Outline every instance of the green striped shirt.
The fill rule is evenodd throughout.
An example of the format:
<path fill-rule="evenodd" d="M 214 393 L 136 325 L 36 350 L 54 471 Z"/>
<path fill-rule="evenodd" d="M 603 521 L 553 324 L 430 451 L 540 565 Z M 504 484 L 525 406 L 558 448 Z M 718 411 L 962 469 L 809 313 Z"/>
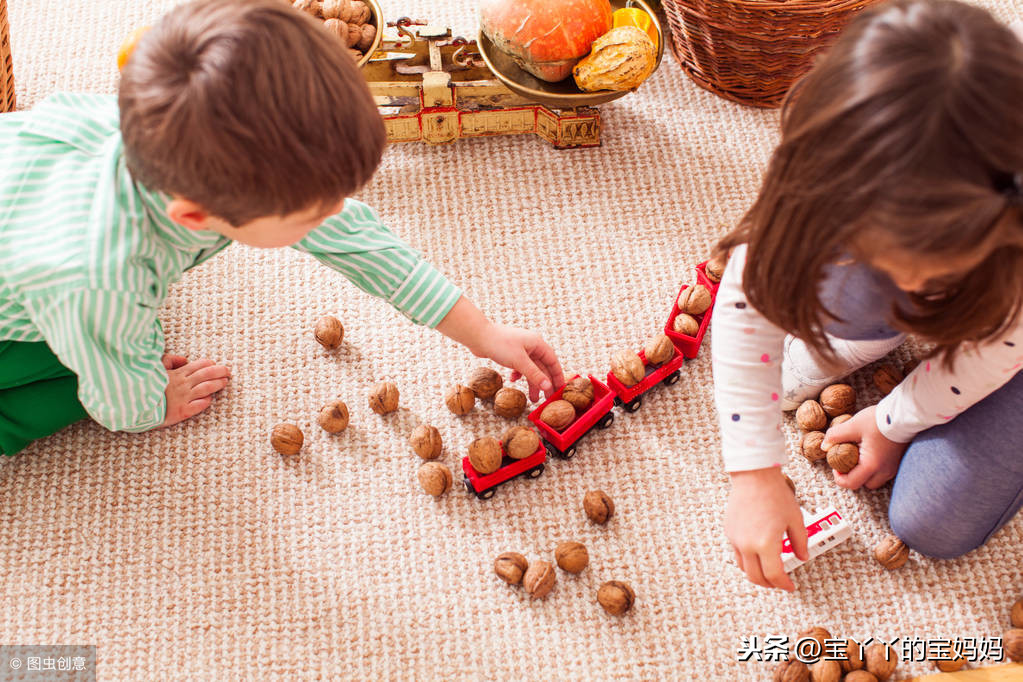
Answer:
<path fill-rule="evenodd" d="M 96 421 L 111 430 L 142 431 L 159 426 L 165 418 L 167 373 L 161 362 L 165 342 L 157 314 L 170 286 L 186 271 L 224 249 L 232 241 L 213 232 L 195 232 L 171 222 L 164 211 L 170 196 L 149 190 L 134 181 L 125 168 L 117 102 L 114 96 L 59 94 L 48 98 L 31 111 L 0 115 L 0 340 L 32 342 L 46 341 L 62 363 L 78 375 L 80 402 Z M 336 269 L 363 291 L 385 300 L 416 323 L 436 327 L 458 299 L 462 292 L 380 222 L 372 208 L 349 199 L 340 214 L 332 217 L 293 247 Z"/>

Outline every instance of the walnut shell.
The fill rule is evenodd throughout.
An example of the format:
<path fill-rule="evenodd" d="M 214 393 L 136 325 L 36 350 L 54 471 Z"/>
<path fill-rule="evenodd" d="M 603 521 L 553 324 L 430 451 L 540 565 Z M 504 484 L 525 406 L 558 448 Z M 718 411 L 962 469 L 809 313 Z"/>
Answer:
<path fill-rule="evenodd" d="M 805 400 L 799 407 L 796 412 L 796 420 L 798 425 L 805 431 L 822 431 L 827 425 L 827 415 L 821 405 L 816 400 Z"/>
<path fill-rule="evenodd" d="M 619 351 L 612 356 L 611 363 L 611 370 L 613 375 L 626 386 L 630 387 L 640 382 L 645 376 L 645 369 L 642 361 L 636 353 L 628 351 Z"/>
<path fill-rule="evenodd" d="M 495 573 L 505 582 L 512 585 L 517 585 L 522 583 L 523 577 L 528 568 L 528 563 L 525 557 L 521 554 L 514 552 L 506 552 L 501 554 L 495 559 L 494 566 Z"/>
<path fill-rule="evenodd" d="M 804 435 L 801 446 L 801 454 L 811 463 L 815 463 L 826 458 L 827 453 L 821 449 L 821 445 L 826 435 L 820 431 L 810 431 Z"/>
<path fill-rule="evenodd" d="M 795 659 L 781 661 L 775 669 L 773 677 L 773 682 L 807 682 L 810 678 L 810 673 L 808 668 L 805 663 Z"/>
<path fill-rule="evenodd" d="M 334 401 L 323 406 L 320 411 L 317 417 L 317 422 L 323 429 L 329 433 L 338 433 L 345 430 L 349 424 L 350 416 L 349 411 L 345 403 L 341 401 Z"/>
<path fill-rule="evenodd" d="M 847 675 L 846 679 L 848 678 L 848 674 L 854 671 L 862 670 L 865 665 L 861 651 L 861 647 L 859 643 L 851 639 L 846 639 L 845 658 L 838 660 L 843 671 Z"/>
<path fill-rule="evenodd" d="M 321 16 L 322 8 L 322 3 L 317 0 L 294 0 L 293 6 L 297 9 L 318 18 Z"/>
<path fill-rule="evenodd" d="M 866 670 L 873 674 L 879 682 L 885 682 L 894 674 L 899 662 L 899 654 L 891 646 L 878 642 L 874 642 L 867 647 L 865 651 L 865 662 Z"/>
<path fill-rule="evenodd" d="M 680 311 L 692 315 L 699 315 L 704 313 L 711 307 L 713 300 L 710 290 L 705 286 L 701 284 L 686 287 L 680 293 L 677 300 L 677 306 Z"/>
<path fill-rule="evenodd" d="M 471 374 L 467 383 L 468 387 L 475 393 L 475 396 L 482 400 L 489 400 L 493 399 L 498 390 L 503 387 L 503 379 L 500 373 L 492 369 L 484 367 L 481 367 L 474 370 Z"/>
<path fill-rule="evenodd" d="M 670 339 L 664 333 L 659 333 L 648 340 L 644 348 L 644 352 L 647 362 L 651 364 L 662 364 L 669 361 L 674 357 L 675 351 L 674 347 Z"/>
<path fill-rule="evenodd" d="M 507 430 L 502 437 L 502 441 L 506 454 L 513 459 L 523 459 L 530 456 L 536 452 L 540 445 L 540 437 L 533 429 L 522 426 L 514 426 Z"/>
<path fill-rule="evenodd" d="M 525 394 L 517 389 L 509 387 L 504 387 L 499 390 L 494 398 L 494 409 L 495 413 L 502 417 L 514 419 L 519 417 L 526 408 L 527 399 Z"/>
<path fill-rule="evenodd" d="M 323 316 L 317 322 L 314 329 L 314 336 L 316 340 L 320 345 L 329 350 L 333 350 L 339 347 L 343 339 L 344 334 L 344 330 L 343 326 L 339 320 L 332 316 Z"/>
<path fill-rule="evenodd" d="M 852 470 L 859 462 L 859 451 L 858 446 L 852 443 L 839 443 L 831 446 L 827 453 L 827 462 L 832 468 L 840 473 L 845 474 Z"/>
<path fill-rule="evenodd" d="M 1003 648 L 1006 655 L 1012 662 L 1023 662 L 1023 628 L 1014 628 L 1008 630 L 1003 633 Z"/>
<path fill-rule="evenodd" d="M 949 658 L 944 658 L 934 659 L 935 668 L 942 672 L 955 672 L 960 670 L 966 665 L 967 661 L 959 651 L 948 651 Z M 1004 638 L 1003 640 L 1003 649 L 1004 647 Z M 945 655 L 944 651 L 941 655 Z"/>
<path fill-rule="evenodd" d="M 285 423 L 274 426 L 271 435 L 271 444 L 274 450 L 282 455 L 289 456 L 293 456 L 298 454 L 303 446 L 304 438 L 302 431 L 296 425 Z"/>
<path fill-rule="evenodd" d="M 546 561 L 539 560 L 529 565 L 523 577 L 522 584 L 531 597 L 541 599 L 547 596 L 553 587 L 556 581 L 556 572 L 553 565 Z"/>
<path fill-rule="evenodd" d="M 583 571 L 589 563 L 589 557 L 587 549 L 582 543 L 571 541 L 565 541 L 556 546 L 555 553 L 555 558 L 558 566 L 567 572 L 577 574 Z"/>
<path fill-rule="evenodd" d="M 707 263 L 705 267 L 705 272 L 708 279 L 715 283 L 719 283 L 723 275 L 724 270 L 727 266 L 728 258 L 727 254 L 720 254 L 711 258 Z"/>
<path fill-rule="evenodd" d="M 819 402 L 824 411 L 828 416 L 833 417 L 846 413 L 850 413 L 854 410 L 856 398 L 855 390 L 850 386 L 846 384 L 834 384 L 823 389 L 820 395 Z"/>
<path fill-rule="evenodd" d="M 884 567 L 889 570 L 897 569 L 903 566 L 907 561 L 909 557 L 909 549 L 896 535 L 890 535 L 881 541 L 874 549 L 874 558 Z"/>
<path fill-rule="evenodd" d="M 339 4 L 338 9 L 337 7 L 338 18 L 347 23 L 355 23 L 356 15 L 356 9 L 351 1 L 352 0 L 338 0 Z"/>
<path fill-rule="evenodd" d="M 1023 628 L 1023 599 L 1019 599 L 1014 604 L 1011 610 L 1010 619 L 1011 623 L 1014 628 Z"/>
<path fill-rule="evenodd" d="M 848 673 L 844 678 L 844 682 L 878 682 L 878 678 L 867 670 L 855 670 Z"/>
<path fill-rule="evenodd" d="M 445 396 L 445 403 L 448 409 L 453 413 L 457 415 L 463 415 L 473 410 L 475 403 L 476 396 L 474 392 L 471 388 L 457 383 L 455 386 L 448 390 Z"/>
<path fill-rule="evenodd" d="M 421 486 L 425 492 L 435 497 L 438 497 L 446 493 L 452 487 L 453 477 L 449 468 L 440 462 L 426 462 L 419 467 L 418 475 L 418 479 Z"/>
<path fill-rule="evenodd" d="M 410 443 L 413 449 L 418 456 L 425 460 L 433 460 L 440 456 L 443 447 L 441 435 L 438 429 L 430 425 L 420 424 L 413 431 L 410 437 Z"/>
<path fill-rule="evenodd" d="M 348 3 L 348 0 L 322 0 L 321 14 L 326 19 L 336 19 L 341 18 L 342 10 Z"/>
<path fill-rule="evenodd" d="M 396 411 L 399 404 L 399 391 L 395 384 L 391 382 L 380 382 L 374 386 L 369 397 L 369 406 L 373 412 L 383 415 Z"/>
<path fill-rule="evenodd" d="M 825 644 L 826 640 L 832 639 L 831 633 L 825 628 L 819 626 L 815 626 L 801 633 L 797 636 L 797 641 L 805 639 L 815 639 L 819 645 L 821 656 L 825 651 Z"/>
<path fill-rule="evenodd" d="M 571 403 L 576 410 L 581 413 L 585 411 L 591 406 L 594 399 L 594 389 L 591 380 L 587 377 L 579 376 L 569 381 L 566 385 L 562 393 L 561 399 Z"/>
<path fill-rule="evenodd" d="M 468 451 L 469 460 L 474 469 L 481 474 L 485 475 L 495 472 L 501 467 L 503 455 L 500 441 L 492 437 L 485 437 L 474 440 L 470 445 Z"/>
<path fill-rule="evenodd" d="M 565 400 L 555 400 L 547 405 L 541 412 L 539 419 L 556 431 L 561 431 L 568 427 L 574 420 L 576 415 L 575 408 L 572 404 Z"/>
<path fill-rule="evenodd" d="M 810 673 L 810 678 L 811 682 L 841 682 L 843 673 L 840 664 L 837 660 L 829 659 L 820 659 L 812 667 Z"/>
<path fill-rule="evenodd" d="M 605 492 L 598 490 L 588 492 L 584 495 L 583 502 L 584 510 L 588 518 L 595 523 L 603 525 L 613 516 L 615 510 L 615 506 L 612 500 Z"/>
<path fill-rule="evenodd" d="M 348 26 L 347 47 L 351 48 L 355 48 L 362 39 L 362 26 L 355 23 L 349 23 Z"/>
<path fill-rule="evenodd" d="M 336 37 L 347 47 L 349 38 L 350 30 L 349 24 L 337 18 L 327 18 L 323 24 L 324 28 L 332 35 Z"/>
<path fill-rule="evenodd" d="M 686 313 L 678 313 L 673 322 L 673 330 L 677 333 L 696 338 L 699 332 L 700 323 L 692 316 Z"/>
<path fill-rule="evenodd" d="M 831 421 L 829 428 L 846 422 L 850 420 L 852 416 L 848 414 L 841 414 L 834 417 Z"/>
<path fill-rule="evenodd" d="M 376 37 L 377 28 L 373 24 L 367 23 L 361 27 L 362 31 L 361 37 L 356 47 L 364 53 L 371 48 Z"/>
<path fill-rule="evenodd" d="M 635 600 L 635 595 L 630 585 L 622 581 L 612 580 L 602 584 L 598 590 L 597 600 L 606 612 L 612 615 L 622 615 L 631 609 Z"/>
<path fill-rule="evenodd" d="M 888 395 L 904 378 L 902 372 L 897 368 L 890 364 L 885 364 L 876 370 L 873 376 L 873 381 L 876 386 L 884 396 Z"/>
<path fill-rule="evenodd" d="M 361 0 L 351 0 L 349 3 L 352 13 L 352 21 L 357 24 L 364 24 L 369 21 L 372 16 L 372 12 L 369 6 Z"/>

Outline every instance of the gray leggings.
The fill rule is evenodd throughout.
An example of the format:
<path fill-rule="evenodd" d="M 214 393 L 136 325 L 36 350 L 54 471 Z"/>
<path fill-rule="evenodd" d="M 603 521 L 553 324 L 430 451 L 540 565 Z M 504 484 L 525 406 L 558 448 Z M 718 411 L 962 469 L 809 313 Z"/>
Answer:
<path fill-rule="evenodd" d="M 892 531 L 917 553 L 939 558 L 955 558 L 982 545 L 1023 507 L 1023 419 L 1023 370 L 1009 382 L 949 422 L 919 433 L 908 447 L 894 481 L 889 509 L 889 519 Z M 892 301 L 903 295 L 887 277 L 862 265 L 833 266 L 820 289 L 824 305 L 840 314 L 845 320 L 828 326 L 827 332 L 839 338 L 858 340 L 889 338 L 897 334 L 885 318 Z"/>

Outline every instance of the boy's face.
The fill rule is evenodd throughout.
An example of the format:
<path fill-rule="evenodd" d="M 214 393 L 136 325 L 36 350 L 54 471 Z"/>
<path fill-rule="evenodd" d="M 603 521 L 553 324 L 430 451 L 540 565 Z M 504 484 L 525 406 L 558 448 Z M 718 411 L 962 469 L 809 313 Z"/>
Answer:
<path fill-rule="evenodd" d="M 340 200 L 337 204 L 326 209 L 317 207 L 281 216 L 269 216 L 258 218 L 236 227 L 225 221 L 207 213 L 197 205 L 184 199 L 177 198 L 168 205 L 168 214 L 176 222 L 189 229 L 212 231 L 239 243 L 258 248 L 278 248 L 292 245 L 302 240 L 312 231 L 318 227 L 329 217 L 343 211 L 344 199 Z"/>

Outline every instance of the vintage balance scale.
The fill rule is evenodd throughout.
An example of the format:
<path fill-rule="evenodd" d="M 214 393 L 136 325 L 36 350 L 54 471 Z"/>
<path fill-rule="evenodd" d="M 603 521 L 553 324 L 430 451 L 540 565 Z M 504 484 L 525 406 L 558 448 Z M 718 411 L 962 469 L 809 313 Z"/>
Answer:
<path fill-rule="evenodd" d="M 390 142 L 424 141 L 433 144 L 449 143 L 461 138 L 534 133 L 560 149 L 600 146 L 601 118 L 596 106 L 621 97 L 629 91 L 581 92 L 571 78 L 555 84 L 542 81 L 519 68 L 510 56 L 495 48 L 481 31 L 476 42 L 453 36 L 451 30 L 404 17 L 386 25 L 397 30 L 396 38 L 378 31 L 378 42 L 359 63 L 382 115 Z M 655 13 L 642 0 L 612 0 L 613 9 L 635 6 L 648 13 L 659 37 L 657 65 L 663 54 L 663 33 Z M 383 25 L 378 4 L 370 2 L 379 26 Z"/>

